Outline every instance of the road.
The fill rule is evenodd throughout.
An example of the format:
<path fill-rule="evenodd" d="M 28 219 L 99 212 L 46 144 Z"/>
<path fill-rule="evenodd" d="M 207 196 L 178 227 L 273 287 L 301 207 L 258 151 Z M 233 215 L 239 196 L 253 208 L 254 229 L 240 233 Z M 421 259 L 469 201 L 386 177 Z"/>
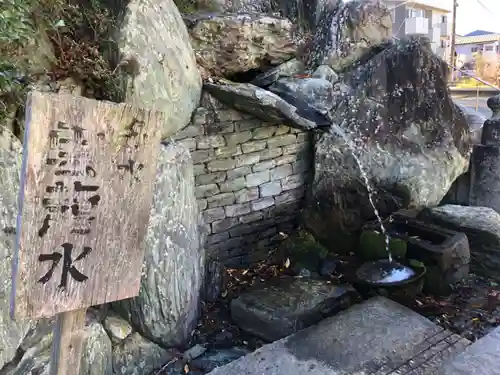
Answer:
<path fill-rule="evenodd" d="M 474 96 L 460 96 L 456 95 L 458 96 L 454 96 L 454 98 L 456 102 L 461 104 L 472 109 L 476 109 L 476 97 Z M 492 117 L 492 113 L 491 111 L 486 104 L 488 98 L 486 97 L 479 97 L 479 102 L 478 111 L 488 118 Z"/>

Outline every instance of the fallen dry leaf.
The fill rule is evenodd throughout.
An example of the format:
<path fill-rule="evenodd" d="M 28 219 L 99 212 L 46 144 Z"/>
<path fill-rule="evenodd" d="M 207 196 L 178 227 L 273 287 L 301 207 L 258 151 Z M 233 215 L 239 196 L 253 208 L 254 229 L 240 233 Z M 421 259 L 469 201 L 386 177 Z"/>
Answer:
<path fill-rule="evenodd" d="M 291 259 L 287 258 L 284 264 L 285 269 L 286 268 L 289 268 L 290 266 L 290 260 Z"/>
<path fill-rule="evenodd" d="M 187 375 L 189 372 L 189 368 L 188 364 L 185 364 L 184 367 L 184 371 Z"/>

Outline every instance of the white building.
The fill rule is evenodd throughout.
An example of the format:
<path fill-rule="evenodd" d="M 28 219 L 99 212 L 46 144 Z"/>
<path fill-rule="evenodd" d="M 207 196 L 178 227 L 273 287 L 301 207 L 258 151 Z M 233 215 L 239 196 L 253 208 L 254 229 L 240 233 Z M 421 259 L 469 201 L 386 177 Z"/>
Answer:
<path fill-rule="evenodd" d="M 434 52 L 444 59 L 447 59 L 449 55 L 451 28 L 451 10 L 435 6 L 424 0 L 416 1 L 394 0 L 381 0 L 391 11 L 393 23 L 393 35 L 398 38 L 411 35 L 424 36 L 429 37 Z"/>
<path fill-rule="evenodd" d="M 465 64 L 472 62 L 477 53 L 488 59 L 495 60 L 499 59 L 500 53 L 500 33 L 482 32 L 484 33 L 470 33 L 475 35 L 457 36 L 456 39 L 457 66 L 461 67 Z"/>

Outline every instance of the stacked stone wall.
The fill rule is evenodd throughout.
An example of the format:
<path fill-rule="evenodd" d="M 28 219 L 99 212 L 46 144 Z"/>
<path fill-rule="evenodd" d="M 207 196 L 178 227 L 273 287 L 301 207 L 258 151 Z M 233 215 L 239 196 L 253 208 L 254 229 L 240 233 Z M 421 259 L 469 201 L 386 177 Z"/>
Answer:
<path fill-rule="evenodd" d="M 268 252 L 279 236 L 280 232 L 290 231 L 296 226 L 300 215 L 306 185 L 312 169 L 310 134 L 284 125 L 276 125 L 264 122 L 252 116 L 226 107 L 212 97 L 205 94 L 201 105 L 194 114 L 191 124 L 176 135 L 175 139 L 190 150 L 194 165 L 196 195 L 207 235 L 206 244 L 208 258 L 217 258 L 226 265 L 242 265 L 261 260 Z"/>

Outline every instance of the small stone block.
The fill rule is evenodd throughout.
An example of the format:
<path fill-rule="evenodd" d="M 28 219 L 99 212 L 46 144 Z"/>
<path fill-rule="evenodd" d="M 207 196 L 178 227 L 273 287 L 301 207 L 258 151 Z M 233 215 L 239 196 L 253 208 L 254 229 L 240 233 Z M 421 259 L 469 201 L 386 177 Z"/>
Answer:
<path fill-rule="evenodd" d="M 226 219 L 215 221 L 211 224 L 212 229 L 211 233 L 218 233 L 226 231 L 235 226 L 239 224 L 239 222 L 237 218 L 226 218 Z"/>
<path fill-rule="evenodd" d="M 219 207 L 220 208 L 210 208 L 202 212 L 203 220 L 204 218 L 205 223 L 212 223 L 219 220 L 224 219 L 226 216 L 224 209 Z"/>
<path fill-rule="evenodd" d="M 226 171 L 235 168 L 236 164 L 236 160 L 229 158 L 225 158 L 227 159 L 221 159 L 213 160 L 207 163 L 207 169 L 212 172 L 219 171 Z"/>
<path fill-rule="evenodd" d="M 262 210 L 269 207 L 274 205 L 274 201 L 275 202 L 273 197 L 267 197 L 254 201 L 251 202 L 251 207 L 252 211 L 257 211 Z"/>
<path fill-rule="evenodd" d="M 243 203 L 241 204 L 236 204 L 228 206 L 225 207 L 225 212 L 227 217 L 235 217 L 243 215 L 250 213 L 251 209 L 249 203 Z"/>
<path fill-rule="evenodd" d="M 227 180 L 219 185 L 220 187 L 220 191 L 223 192 L 233 192 L 238 191 L 246 187 L 247 183 L 245 177 L 240 177 L 231 180 Z"/>
<path fill-rule="evenodd" d="M 318 280 L 288 278 L 278 280 L 271 284 L 253 288 L 236 299 L 231 301 L 231 316 L 238 326 L 250 333 L 269 341 L 275 341 L 318 322 L 324 318 L 325 314 L 337 312 L 349 305 L 354 290 L 349 286 L 337 286 Z"/>
<path fill-rule="evenodd" d="M 251 201 L 256 200 L 259 198 L 259 189 L 256 187 L 252 188 L 247 188 L 239 190 L 235 192 L 236 200 L 237 203 L 243 203 Z"/>
<path fill-rule="evenodd" d="M 254 187 L 260 185 L 269 181 L 270 179 L 270 172 L 268 171 L 261 171 L 263 172 L 258 172 L 250 174 L 246 176 L 245 175 L 246 183 L 246 187 Z"/>
<path fill-rule="evenodd" d="M 267 197 L 274 196 L 280 194 L 282 190 L 281 187 L 281 182 L 279 181 L 271 181 L 273 182 L 266 183 L 259 186 L 260 196 L 261 197 Z"/>

